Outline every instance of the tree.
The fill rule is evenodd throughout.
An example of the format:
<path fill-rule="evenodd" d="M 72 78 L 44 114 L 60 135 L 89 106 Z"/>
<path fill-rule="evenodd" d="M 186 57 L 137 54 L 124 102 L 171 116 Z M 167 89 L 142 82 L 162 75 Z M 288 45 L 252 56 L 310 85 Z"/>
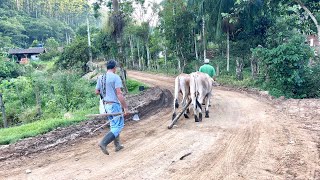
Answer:
<path fill-rule="evenodd" d="M 32 44 L 29 46 L 34 47 L 38 47 L 39 45 L 39 41 L 37 40 L 33 40 Z"/>
<path fill-rule="evenodd" d="M 77 37 L 69 46 L 65 47 L 64 51 L 59 58 L 59 59 L 56 63 L 57 66 L 63 69 L 67 69 L 74 68 L 82 69 L 82 72 L 85 73 L 88 71 L 86 64 L 89 58 L 88 47 L 87 41 L 86 37 Z M 93 47 L 92 48 L 93 57 L 94 59 L 97 55 L 97 50 Z"/>
<path fill-rule="evenodd" d="M 45 43 L 45 48 L 46 46 L 47 51 L 58 51 L 59 43 L 52 37 L 51 37 L 47 39 Z"/>
<path fill-rule="evenodd" d="M 166 1 L 163 5 L 163 10 L 160 14 L 161 20 L 161 29 L 163 29 L 165 38 L 168 42 L 168 53 L 172 53 L 174 57 L 178 59 L 178 71 L 183 72 L 186 65 L 187 61 L 192 59 L 193 42 L 194 42 L 193 33 L 193 26 L 192 28 L 193 17 L 192 13 L 187 10 L 186 4 L 181 0 L 176 1 Z"/>

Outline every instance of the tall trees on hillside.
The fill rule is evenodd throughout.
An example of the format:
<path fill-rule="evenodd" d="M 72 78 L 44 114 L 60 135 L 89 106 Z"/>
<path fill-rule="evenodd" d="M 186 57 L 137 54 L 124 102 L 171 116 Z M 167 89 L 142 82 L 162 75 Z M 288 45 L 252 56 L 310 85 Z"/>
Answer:
<path fill-rule="evenodd" d="M 177 58 L 177 62 L 179 71 L 183 72 L 185 66 L 188 60 L 192 60 L 193 45 L 194 39 L 193 28 L 192 24 L 193 20 L 193 16 L 191 12 L 187 10 L 187 4 L 182 0 L 178 0 L 174 1 L 170 0 L 171 1 L 165 1 L 163 5 L 163 10 L 160 14 L 160 18 L 161 23 L 160 27 L 163 29 L 163 33 L 165 38 L 168 42 L 168 53 L 172 53 L 175 58 Z"/>
<path fill-rule="evenodd" d="M 26 48 L 35 40 L 43 42 L 48 38 L 53 37 L 61 43 L 65 41 L 67 45 L 74 36 L 74 29 L 84 22 L 87 13 L 84 9 L 88 2 L 85 0 L 7 0 L 0 2 L 0 31 L 1 47 L 6 49 L 14 46 L 22 48 Z"/>
<path fill-rule="evenodd" d="M 76 25 L 80 23 L 78 22 L 82 22 L 82 18 L 85 17 L 84 11 L 84 7 L 87 3 L 87 1 L 85 0 L 12 0 L 8 2 L 9 6 L 14 7 L 15 10 L 21 11 L 35 18 L 40 18 L 38 17 L 44 16 L 57 19 L 71 25 Z"/>

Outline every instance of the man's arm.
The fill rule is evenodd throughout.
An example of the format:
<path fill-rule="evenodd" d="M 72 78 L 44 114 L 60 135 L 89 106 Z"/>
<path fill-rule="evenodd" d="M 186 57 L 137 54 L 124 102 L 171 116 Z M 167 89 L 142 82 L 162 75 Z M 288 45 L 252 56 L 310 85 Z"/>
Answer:
<path fill-rule="evenodd" d="M 215 81 L 216 79 L 216 74 L 215 69 L 212 65 L 212 73 L 213 75 L 212 77 Z"/>
<path fill-rule="evenodd" d="M 95 94 L 98 95 L 100 94 L 101 85 L 100 78 L 101 78 L 103 77 L 99 77 L 97 80 L 97 82 L 95 90 Z"/>
<path fill-rule="evenodd" d="M 128 113 L 128 107 L 125 101 L 125 99 L 121 90 L 121 88 L 116 88 L 116 92 L 118 99 L 120 102 L 120 103 L 124 110 L 124 115 L 127 115 Z"/>

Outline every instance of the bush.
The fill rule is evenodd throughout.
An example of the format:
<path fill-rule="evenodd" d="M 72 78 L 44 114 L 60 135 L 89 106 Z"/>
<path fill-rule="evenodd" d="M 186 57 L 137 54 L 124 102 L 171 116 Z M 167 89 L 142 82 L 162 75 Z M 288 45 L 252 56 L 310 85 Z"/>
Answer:
<path fill-rule="evenodd" d="M 61 116 L 64 112 L 91 108 L 96 105 L 96 98 L 93 92 L 94 85 L 84 79 L 80 78 L 79 74 L 69 71 L 58 71 L 52 76 L 42 71 L 34 71 L 27 77 L 21 76 L 17 78 L 3 81 L 0 85 L 0 92 L 3 93 L 3 97 L 5 104 L 8 122 L 12 125 L 19 123 L 27 123 L 39 118 L 39 114 L 35 113 L 36 105 L 37 107 L 36 94 L 39 94 L 42 113 L 42 118 L 55 117 Z"/>
<path fill-rule="evenodd" d="M 302 95 L 302 93 L 306 93 L 306 97 L 320 97 L 320 85 L 319 81 L 320 77 L 320 65 L 318 62 L 318 64 L 310 68 L 308 68 L 308 70 L 306 74 L 306 80 L 305 84 L 306 88 L 303 88 L 307 90 L 307 91 L 300 92 Z M 307 88 L 309 89 L 306 89 Z"/>
<path fill-rule="evenodd" d="M 135 89 L 139 86 L 140 86 L 140 83 L 136 81 L 128 79 L 126 82 L 127 87 L 129 92 L 134 90 Z"/>
<path fill-rule="evenodd" d="M 312 51 L 310 47 L 304 43 L 305 37 L 296 34 L 296 35 L 287 40 L 287 42 L 281 44 L 276 47 L 268 49 L 267 48 L 255 49 L 260 56 L 262 61 L 261 68 L 261 74 L 265 75 L 264 77 L 266 81 L 266 86 L 272 95 L 278 96 L 283 95 L 287 97 L 300 98 L 312 97 L 315 95 L 309 94 L 310 89 L 315 85 L 313 84 L 308 76 L 312 75 L 310 67 L 308 65 L 309 58 L 312 57 Z"/>
<path fill-rule="evenodd" d="M 45 81 L 41 81 L 28 77 L 20 76 L 17 78 L 3 81 L 0 85 L 0 91 L 3 95 L 3 100 L 5 104 L 7 118 L 10 125 L 12 125 L 26 121 L 27 122 L 31 121 L 36 117 L 30 117 L 32 116 L 30 112 L 23 112 L 31 109 L 36 106 L 35 90 L 34 87 L 36 85 L 43 91 L 44 91 L 41 87 L 46 85 Z M 40 95 L 42 95 L 45 97 L 44 93 Z"/>
<path fill-rule="evenodd" d="M 0 57 L 0 80 L 3 79 L 17 77 L 21 74 L 21 70 L 18 64 L 14 62 L 4 60 L 4 58 Z"/>
<path fill-rule="evenodd" d="M 144 86 L 146 90 L 148 87 L 144 84 L 139 82 L 131 79 L 128 79 L 126 82 L 127 87 L 130 94 L 138 94 L 139 92 L 139 86 Z"/>
<path fill-rule="evenodd" d="M 40 55 L 40 60 L 45 61 L 50 61 L 56 57 L 60 56 L 61 54 L 60 52 L 56 51 L 49 51 L 51 52 L 44 53 Z"/>
<path fill-rule="evenodd" d="M 88 108 L 92 107 L 92 103 L 87 105 L 85 104 L 89 101 L 90 102 L 95 99 L 95 96 L 93 92 L 94 86 L 89 84 L 91 83 L 87 81 L 79 77 L 81 76 L 72 71 L 62 71 L 54 74 L 52 79 L 54 86 L 54 95 L 57 102 L 59 104 L 62 106 L 63 110 L 68 111 L 77 109 L 82 108 Z"/>
<path fill-rule="evenodd" d="M 30 108 L 23 109 L 22 114 L 21 112 L 18 116 L 18 119 L 23 123 L 25 123 L 23 124 L 29 123 L 35 120 L 37 120 L 37 110 L 35 106 L 34 106 Z"/>
<path fill-rule="evenodd" d="M 87 39 L 82 37 L 74 40 L 70 45 L 65 48 L 63 53 L 61 54 L 59 59 L 56 63 L 57 66 L 63 69 L 72 69 L 70 68 L 82 69 L 82 73 L 87 72 L 87 68 L 86 63 L 88 62 L 89 58 Z M 95 58 L 97 54 L 97 50 L 93 47 L 92 48 L 91 47 L 92 51 L 93 58 Z"/>

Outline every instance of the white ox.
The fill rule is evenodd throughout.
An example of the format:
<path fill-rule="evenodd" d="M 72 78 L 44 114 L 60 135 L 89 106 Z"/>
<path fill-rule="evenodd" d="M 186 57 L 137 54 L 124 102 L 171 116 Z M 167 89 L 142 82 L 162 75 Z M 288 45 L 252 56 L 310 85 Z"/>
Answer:
<path fill-rule="evenodd" d="M 209 113 L 208 106 L 209 108 L 210 99 L 212 95 L 212 91 L 213 85 L 215 85 L 216 84 L 214 80 L 208 75 L 204 73 L 200 72 L 195 72 L 190 74 L 190 91 L 194 113 L 195 122 L 203 121 L 202 120 L 202 108 L 201 104 L 202 104 L 204 100 L 206 100 L 205 105 L 205 117 L 207 118 L 209 117 Z M 199 117 L 198 119 L 198 115 L 199 113 Z"/>
<path fill-rule="evenodd" d="M 175 80 L 174 103 L 173 108 L 174 108 L 173 112 L 172 121 L 176 116 L 176 108 L 180 107 L 179 106 L 178 98 L 179 94 L 179 91 L 182 95 L 182 106 L 185 107 L 185 106 L 188 102 L 190 98 L 190 76 L 191 75 L 182 73 L 175 78 Z M 189 118 L 187 114 L 189 110 L 188 108 L 184 113 L 185 118 Z"/>

